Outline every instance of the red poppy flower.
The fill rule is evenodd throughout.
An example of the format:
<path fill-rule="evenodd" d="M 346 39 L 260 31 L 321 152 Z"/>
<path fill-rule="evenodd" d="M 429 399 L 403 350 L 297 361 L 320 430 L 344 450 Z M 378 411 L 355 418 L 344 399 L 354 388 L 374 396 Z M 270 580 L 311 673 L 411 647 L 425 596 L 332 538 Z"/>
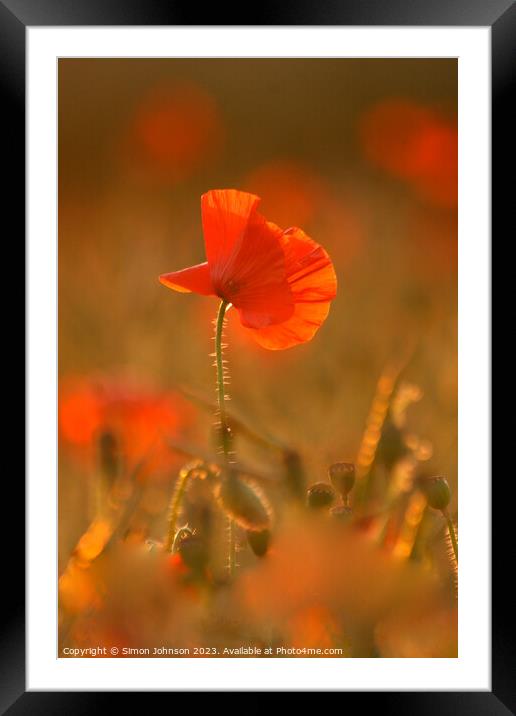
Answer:
<path fill-rule="evenodd" d="M 446 118 L 433 108 L 405 100 L 388 99 L 373 106 L 362 117 L 360 127 L 360 136 L 365 153 L 369 160 L 390 173 L 410 183 L 423 198 L 437 205 L 452 207 L 457 205 L 457 131 L 456 122 Z"/>
<path fill-rule="evenodd" d="M 59 410 L 60 436 L 63 444 L 75 449 L 75 454 L 87 462 L 97 459 L 98 441 L 101 435 L 110 433 L 114 436 L 128 468 L 132 469 L 145 457 L 145 464 L 139 473 L 142 478 L 151 475 L 157 479 L 168 474 L 168 470 L 176 459 L 162 437 L 178 437 L 187 432 L 192 423 L 194 415 L 192 407 L 181 396 L 171 392 L 157 392 L 125 382 L 91 377 L 68 376 L 60 381 Z"/>
<path fill-rule="evenodd" d="M 137 167 L 141 162 L 153 171 L 165 175 L 168 179 L 178 181 L 188 176 L 217 154 L 223 142 L 223 127 L 219 109 L 213 97 L 202 88 L 189 82 L 175 85 L 156 86 L 144 100 L 137 111 L 127 147 L 130 159 L 137 160 Z"/>
<path fill-rule="evenodd" d="M 259 196 L 235 190 L 213 190 L 201 197 L 201 210 L 207 261 L 183 270 L 161 275 L 160 282 L 177 291 L 219 296 L 237 309 L 242 324 L 259 344 L 269 349 L 284 349 L 310 340 L 327 317 L 330 303 L 336 294 L 336 275 L 331 261 L 325 250 L 311 239 L 299 228 L 281 229 L 258 214 Z"/>

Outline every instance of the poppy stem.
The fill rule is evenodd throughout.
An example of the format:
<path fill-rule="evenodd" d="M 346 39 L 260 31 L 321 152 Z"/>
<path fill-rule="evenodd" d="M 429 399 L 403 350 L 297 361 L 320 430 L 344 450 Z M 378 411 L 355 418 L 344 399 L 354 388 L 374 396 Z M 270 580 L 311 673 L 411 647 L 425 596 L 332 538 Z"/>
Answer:
<path fill-rule="evenodd" d="M 228 516 L 229 547 L 228 564 L 228 570 L 231 577 L 234 575 L 236 568 L 236 525 L 233 519 Z"/>
<path fill-rule="evenodd" d="M 215 349 L 217 377 L 217 397 L 220 425 L 220 447 L 224 456 L 224 460 L 228 473 L 228 478 L 231 479 L 233 471 L 231 464 L 231 432 L 227 421 L 225 385 L 225 372 L 223 360 L 223 347 L 222 340 L 226 310 L 229 302 L 223 299 L 220 304 L 216 320 Z M 236 562 L 236 550 L 235 525 L 232 519 L 228 517 L 229 523 L 228 527 L 229 531 L 229 545 L 228 566 L 230 577 L 234 574 Z"/>
<path fill-rule="evenodd" d="M 167 537 L 165 543 L 165 552 L 171 552 L 176 534 L 176 526 L 181 506 L 182 501 L 191 472 L 190 468 L 182 468 L 179 473 L 176 484 L 169 507 Z"/>
<path fill-rule="evenodd" d="M 224 326 L 225 314 L 228 304 L 227 300 L 222 300 L 220 304 L 216 322 L 215 348 L 216 358 L 217 380 L 217 397 L 221 431 L 221 447 L 227 461 L 229 462 L 229 442 L 226 437 L 229 431 L 227 423 L 227 416 L 225 402 L 224 372 L 223 357 L 222 338 Z"/>
<path fill-rule="evenodd" d="M 457 565 L 458 563 L 458 546 L 457 539 L 453 522 L 449 515 L 448 511 L 445 508 L 442 512 L 447 524 L 450 540 L 454 554 Z"/>

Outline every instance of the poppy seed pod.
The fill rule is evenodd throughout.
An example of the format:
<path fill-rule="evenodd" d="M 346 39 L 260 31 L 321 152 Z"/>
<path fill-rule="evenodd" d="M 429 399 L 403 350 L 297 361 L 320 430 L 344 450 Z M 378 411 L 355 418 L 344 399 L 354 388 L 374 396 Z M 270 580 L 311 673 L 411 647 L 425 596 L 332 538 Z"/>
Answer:
<path fill-rule="evenodd" d="M 253 553 L 259 557 L 263 557 L 267 553 L 270 541 L 271 534 L 269 530 L 265 529 L 260 531 L 250 530 L 247 531 L 247 539 Z"/>
<path fill-rule="evenodd" d="M 450 489 L 447 481 L 444 477 L 438 476 L 437 477 L 423 478 L 420 482 L 423 491 L 427 498 L 429 506 L 437 510 L 445 510 L 449 504 L 450 500 Z"/>
<path fill-rule="evenodd" d="M 351 521 L 353 514 L 351 508 L 345 505 L 339 505 L 334 507 L 330 511 L 330 515 L 335 519 L 343 523 Z"/>
<path fill-rule="evenodd" d="M 342 497 L 346 498 L 353 487 L 355 482 L 355 467 L 354 463 L 340 462 L 331 465 L 328 470 L 329 477 L 332 484 Z"/>
<path fill-rule="evenodd" d="M 313 509 L 329 508 L 333 503 L 335 499 L 335 491 L 329 483 L 322 482 L 318 482 L 309 487 L 307 494 L 307 506 Z"/>
<path fill-rule="evenodd" d="M 270 524 L 271 508 L 265 496 L 257 484 L 246 478 L 237 478 L 234 474 L 230 474 L 217 486 L 215 494 L 218 501 L 223 510 L 238 524 L 246 530 L 260 531 L 268 528 Z"/>

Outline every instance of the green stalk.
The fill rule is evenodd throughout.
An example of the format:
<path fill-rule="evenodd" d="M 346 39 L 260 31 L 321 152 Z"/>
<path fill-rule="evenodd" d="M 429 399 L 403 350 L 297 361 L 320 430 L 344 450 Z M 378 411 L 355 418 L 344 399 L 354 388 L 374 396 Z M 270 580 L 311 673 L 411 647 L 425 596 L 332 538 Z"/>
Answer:
<path fill-rule="evenodd" d="M 228 473 L 226 479 L 231 479 L 233 472 L 231 466 L 231 437 L 227 420 L 227 415 L 225 403 L 226 397 L 225 392 L 222 338 L 224 326 L 225 313 L 229 302 L 223 299 L 220 304 L 216 321 L 215 346 L 215 350 L 217 377 L 217 399 L 220 423 L 220 446 L 224 456 L 224 460 Z M 231 577 L 234 575 L 236 564 L 236 550 L 235 527 L 234 521 L 228 517 L 229 543 L 228 570 Z"/>
<path fill-rule="evenodd" d="M 228 516 L 229 545 L 228 564 L 228 570 L 230 577 L 233 577 L 236 569 L 236 526 L 234 521 Z"/>
<path fill-rule="evenodd" d="M 228 431 L 225 401 L 224 375 L 223 360 L 222 338 L 225 314 L 228 303 L 226 300 L 222 300 L 219 307 L 216 322 L 215 347 L 217 378 L 217 399 L 220 418 L 221 430 L 222 437 L 221 441 L 221 445 L 225 458 L 229 463 L 229 442 L 224 438 Z"/>
<path fill-rule="evenodd" d="M 452 521 L 447 511 L 443 509 L 443 514 L 446 520 L 450 539 L 457 564 L 458 564 L 458 545 L 454 526 Z"/>
<path fill-rule="evenodd" d="M 182 500 L 190 474 L 190 470 L 182 468 L 179 473 L 177 482 L 172 497 L 169 510 L 167 537 L 165 544 L 165 552 L 171 552 L 176 533 L 176 526 Z"/>

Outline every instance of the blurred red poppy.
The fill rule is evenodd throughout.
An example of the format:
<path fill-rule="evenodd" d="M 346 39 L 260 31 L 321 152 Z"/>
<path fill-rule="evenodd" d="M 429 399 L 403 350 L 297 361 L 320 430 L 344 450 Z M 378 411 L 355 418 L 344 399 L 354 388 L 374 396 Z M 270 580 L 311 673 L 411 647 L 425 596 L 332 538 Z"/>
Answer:
<path fill-rule="evenodd" d="M 360 136 L 365 155 L 373 163 L 392 174 L 410 183 L 422 197 L 431 203 L 442 206 L 453 207 L 457 204 L 458 179 L 457 168 L 457 129 L 455 124 L 444 117 L 435 109 L 406 100 L 389 99 L 376 104 L 367 111 L 361 119 Z"/>
<path fill-rule="evenodd" d="M 183 270 L 161 275 L 160 280 L 164 285 L 177 291 L 219 296 L 237 309 L 242 324 L 259 344 L 271 350 L 284 349 L 310 340 L 328 315 L 330 303 L 336 294 L 336 275 L 331 261 L 326 251 L 298 228 L 283 230 L 260 215 L 257 210 L 261 198 L 251 194 L 235 190 L 215 190 L 202 195 L 201 207 L 207 262 Z"/>
<path fill-rule="evenodd" d="M 133 467 L 145 457 L 145 472 L 162 470 L 169 465 L 172 458 L 171 452 L 163 442 L 163 437 L 176 437 L 182 434 L 192 422 L 193 411 L 190 405 L 178 395 L 168 392 L 160 393 L 118 381 L 96 378 L 68 376 L 60 382 L 59 411 L 60 436 L 64 443 L 80 450 L 85 457 L 93 460 L 102 436 L 112 436 L 113 449 L 122 457 L 127 467 Z"/>
<path fill-rule="evenodd" d="M 217 154 L 223 142 L 223 127 L 219 109 L 213 97 L 201 87 L 190 83 L 184 83 L 174 86 L 157 88 L 143 101 L 136 114 L 129 140 L 128 150 L 146 163 L 154 170 L 173 181 L 177 181 L 185 178 Z"/>
<path fill-rule="evenodd" d="M 246 189 L 260 196 L 268 215 L 272 216 L 279 225 L 287 225 L 295 224 L 301 226 L 306 226 L 311 223 L 324 204 L 329 192 L 328 188 L 322 178 L 309 168 L 297 161 L 277 159 L 260 165 L 253 170 L 245 179 Z"/>

